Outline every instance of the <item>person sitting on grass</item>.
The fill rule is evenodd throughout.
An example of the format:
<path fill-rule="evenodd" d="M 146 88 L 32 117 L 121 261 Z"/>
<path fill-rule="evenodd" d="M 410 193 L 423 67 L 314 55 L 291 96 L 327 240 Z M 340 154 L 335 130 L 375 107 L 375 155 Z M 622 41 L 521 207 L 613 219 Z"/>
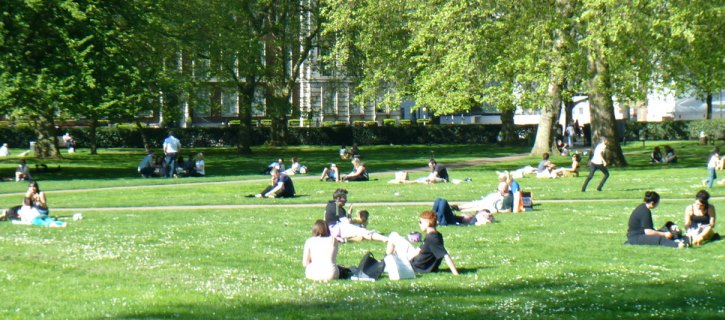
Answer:
<path fill-rule="evenodd" d="M 456 206 L 450 206 L 447 200 L 442 198 L 435 198 L 432 209 L 437 215 L 437 224 L 442 226 L 451 225 L 481 225 L 491 223 L 494 221 L 493 215 L 486 209 L 481 210 L 474 215 L 468 214 L 457 215 L 453 213 L 454 209 L 460 209 Z"/>
<path fill-rule="evenodd" d="M 204 157 L 203 153 L 199 152 L 196 156 L 195 160 L 192 160 L 191 156 L 189 157 L 189 161 L 187 162 L 190 162 L 192 166 L 188 171 L 189 176 L 196 177 L 201 177 L 205 176 L 205 164 Z"/>
<path fill-rule="evenodd" d="M 665 145 L 664 148 L 665 154 L 663 159 L 663 163 L 677 163 L 677 156 L 673 148 L 668 145 Z"/>
<path fill-rule="evenodd" d="M 21 159 L 20 163 L 17 167 L 15 174 L 15 181 L 17 182 L 21 180 L 31 180 L 32 178 L 31 176 L 25 159 Z"/>
<path fill-rule="evenodd" d="M 49 209 L 47 204 L 47 200 L 44 192 L 41 191 L 37 182 L 35 181 L 30 182 L 25 197 L 31 199 L 33 207 L 37 209 L 42 215 L 49 215 Z"/>
<path fill-rule="evenodd" d="M 426 235 L 421 248 L 416 248 L 405 238 L 401 236 L 396 232 L 391 232 L 386 248 L 386 255 L 396 254 L 402 260 L 409 261 L 415 272 L 420 273 L 437 272 L 442 261 L 445 261 L 452 274 L 459 275 L 458 269 L 453 261 L 444 245 L 443 235 L 436 230 L 437 222 L 437 218 L 436 213 L 430 210 L 425 210 L 419 216 L 419 227 L 422 233 Z"/>
<path fill-rule="evenodd" d="M 295 191 L 293 183 L 290 177 L 284 174 L 280 173 L 279 169 L 273 168 L 270 174 L 272 177 L 272 181 L 271 185 L 267 187 L 259 194 L 255 195 L 255 197 L 260 198 L 279 198 L 277 197 L 287 198 L 294 197 Z"/>
<path fill-rule="evenodd" d="M 553 170 L 552 173 L 553 176 L 560 177 L 564 176 L 567 174 L 573 174 L 574 176 L 578 176 L 579 174 L 579 170 L 581 158 L 581 154 L 579 152 L 575 152 L 572 156 L 572 163 L 570 168 L 558 168 Z"/>
<path fill-rule="evenodd" d="M 663 159 L 661 151 L 659 147 L 660 146 L 655 146 L 650 156 L 650 162 L 653 163 L 662 163 L 663 161 Z"/>
<path fill-rule="evenodd" d="M 655 230 L 653 225 L 652 214 L 651 210 L 657 207 L 661 198 L 658 193 L 654 191 L 647 191 L 644 196 L 644 202 L 634 209 L 629 218 L 627 236 L 627 243 L 634 245 L 655 245 L 684 248 L 686 243 L 673 240 L 674 236 L 673 233 L 667 230 Z"/>
<path fill-rule="evenodd" d="M 294 175 L 300 173 L 301 166 L 296 156 L 291 157 L 291 164 L 289 168 L 283 171 L 284 174 L 290 175 Z"/>
<path fill-rule="evenodd" d="M 694 245 L 699 245 L 706 241 L 714 239 L 719 239 L 719 234 L 715 233 L 714 230 L 716 220 L 715 207 L 709 203 L 710 194 L 704 190 L 700 190 L 696 195 L 696 199 L 694 203 L 686 207 L 685 212 L 685 221 L 684 225 L 688 236 L 692 239 L 691 242 Z"/>
<path fill-rule="evenodd" d="M 342 180 L 347 182 L 348 181 L 352 182 L 353 181 L 369 181 L 369 177 L 364 163 L 362 163 L 358 157 L 354 157 L 352 161 L 353 169 L 351 173 L 342 177 Z"/>
<path fill-rule="evenodd" d="M 305 278 L 317 281 L 328 281 L 339 278 L 340 272 L 336 264 L 336 260 L 338 251 L 338 245 L 336 239 L 332 237 L 325 221 L 321 220 L 316 220 L 312 228 L 312 236 L 305 241 L 303 252 L 302 264 L 305 269 Z"/>
<path fill-rule="evenodd" d="M 341 160 L 348 160 L 352 157 L 351 156 L 349 149 L 344 145 L 342 145 L 339 151 L 339 155 Z"/>
<path fill-rule="evenodd" d="M 549 160 L 550 156 L 549 153 L 545 153 L 542 155 L 542 159 L 537 166 L 536 173 L 537 171 L 537 178 L 553 178 L 557 177 L 552 174 L 552 172 L 556 166 Z"/>
<path fill-rule="evenodd" d="M 154 151 L 150 150 L 148 153 L 142 160 L 139 164 L 137 169 L 143 178 L 149 178 L 153 176 L 155 171 L 154 155 Z"/>
<path fill-rule="evenodd" d="M 276 162 L 271 162 L 263 171 L 262 169 L 262 174 L 270 174 L 272 170 L 272 169 L 276 169 L 282 172 L 285 170 L 284 160 L 282 158 L 278 158 Z"/>
<path fill-rule="evenodd" d="M 51 218 L 46 214 L 41 213 L 38 208 L 33 205 L 33 199 L 29 197 L 25 197 L 23 204 L 17 212 L 17 214 L 20 219 L 18 220 L 14 220 L 13 223 L 18 224 L 35 225 L 49 227 L 54 228 L 67 227 L 65 222 L 55 220 Z"/>
<path fill-rule="evenodd" d="M 341 177 L 339 173 L 339 170 L 335 163 L 331 163 L 329 169 L 328 167 L 324 168 L 322 174 L 320 178 L 320 181 L 328 181 L 339 182 L 341 181 Z"/>
<path fill-rule="evenodd" d="M 411 181 L 403 180 L 404 181 L 399 181 L 396 183 L 412 183 L 429 184 L 443 182 L 449 182 L 449 177 L 448 172 L 446 167 L 442 165 L 437 163 L 435 159 L 429 159 L 428 166 L 431 171 L 427 176 L 419 178 L 415 180 Z"/>

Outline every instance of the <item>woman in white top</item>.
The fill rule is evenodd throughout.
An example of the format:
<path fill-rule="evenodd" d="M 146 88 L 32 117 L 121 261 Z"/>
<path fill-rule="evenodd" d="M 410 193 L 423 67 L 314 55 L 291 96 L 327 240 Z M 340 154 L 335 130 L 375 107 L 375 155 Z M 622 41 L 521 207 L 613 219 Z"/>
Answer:
<path fill-rule="evenodd" d="M 339 271 L 336 265 L 336 260 L 338 249 L 336 238 L 330 236 L 330 232 L 327 225 L 324 220 L 316 220 L 312 228 L 312 237 L 307 239 L 304 246 L 302 263 L 305 268 L 305 277 L 312 280 L 327 281 L 339 278 Z"/>
<path fill-rule="evenodd" d="M 607 163 L 604 156 L 608 142 L 608 140 L 606 137 L 602 137 L 601 141 L 595 148 L 593 152 L 592 158 L 590 162 L 590 170 L 589 174 L 582 187 L 582 192 L 585 192 L 587 186 L 589 182 L 593 177 L 596 170 L 600 170 L 605 175 L 602 179 L 597 188 L 597 191 L 602 191 L 602 188 L 609 176 L 609 173 L 607 167 Z"/>
<path fill-rule="evenodd" d="M 205 176 L 205 165 L 204 156 L 202 152 L 198 153 L 196 157 L 194 175 L 197 176 Z"/>

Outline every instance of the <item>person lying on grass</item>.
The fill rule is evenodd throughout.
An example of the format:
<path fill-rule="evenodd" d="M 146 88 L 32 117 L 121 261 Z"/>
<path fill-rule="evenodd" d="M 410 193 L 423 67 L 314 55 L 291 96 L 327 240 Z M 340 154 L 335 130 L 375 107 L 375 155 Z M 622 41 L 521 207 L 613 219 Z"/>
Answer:
<path fill-rule="evenodd" d="M 348 191 L 345 189 L 337 189 L 333 194 L 333 199 L 327 203 L 325 214 L 325 221 L 329 228 L 333 236 L 342 242 L 351 241 L 372 240 L 386 242 L 387 237 L 366 228 L 369 214 L 366 210 L 361 211 L 361 216 L 365 216 L 365 220 L 360 220 L 356 223 L 350 219 L 347 212 L 352 210 L 352 205 L 346 210 L 344 207 L 347 202 Z"/>
<path fill-rule="evenodd" d="M 432 209 L 437 215 L 437 224 L 442 226 L 451 225 L 481 225 L 491 223 L 494 221 L 493 215 L 486 209 L 481 210 L 474 215 L 472 214 L 465 214 L 457 215 L 453 213 L 454 207 L 450 206 L 447 200 L 442 198 L 438 198 L 434 200 Z"/>
<path fill-rule="evenodd" d="M 487 210 L 492 213 L 503 212 L 511 212 L 513 208 L 513 196 L 510 191 L 507 182 L 501 181 L 503 182 L 499 182 L 498 187 L 496 191 L 485 196 L 481 200 L 477 200 L 469 202 L 458 204 L 457 207 L 461 212 L 472 213 L 476 213 L 485 210 Z"/>
<path fill-rule="evenodd" d="M 386 248 L 386 255 L 396 254 L 402 260 L 409 261 L 415 272 L 420 273 L 437 272 L 442 261 L 445 261 L 448 267 L 454 275 L 459 275 L 457 267 L 445 248 L 442 234 L 436 230 L 437 222 L 437 218 L 436 213 L 430 210 L 425 210 L 419 216 L 419 226 L 421 233 L 425 234 L 425 239 L 421 247 L 417 248 L 412 245 L 407 239 L 401 236 L 396 232 L 391 232 Z"/>
<path fill-rule="evenodd" d="M 67 227 L 65 222 L 55 220 L 47 215 L 40 212 L 37 207 L 33 206 L 33 200 L 29 197 L 25 197 L 24 200 L 23 205 L 17 212 L 19 219 L 12 222 L 16 224 L 35 225 L 54 228 Z"/>

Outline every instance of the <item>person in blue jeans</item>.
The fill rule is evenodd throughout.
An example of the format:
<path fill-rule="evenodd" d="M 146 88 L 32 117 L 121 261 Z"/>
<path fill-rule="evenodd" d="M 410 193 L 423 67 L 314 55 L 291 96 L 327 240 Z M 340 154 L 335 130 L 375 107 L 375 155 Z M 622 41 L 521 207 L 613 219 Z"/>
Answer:
<path fill-rule="evenodd" d="M 435 198 L 432 209 L 436 213 L 437 217 L 437 224 L 442 226 L 451 225 L 466 225 L 471 224 L 475 221 L 474 216 L 466 214 L 460 215 L 455 215 L 452 208 L 449 204 L 447 200 L 442 198 Z"/>
<path fill-rule="evenodd" d="M 715 181 L 716 181 L 717 177 L 716 173 L 716 169 L 720 160 L 720 147 L 715 147 L 717 148 L 713 149 L 707 165 L 708 173 L 709 173 L 707 181 L 708 188 L 712 188 Z"/>

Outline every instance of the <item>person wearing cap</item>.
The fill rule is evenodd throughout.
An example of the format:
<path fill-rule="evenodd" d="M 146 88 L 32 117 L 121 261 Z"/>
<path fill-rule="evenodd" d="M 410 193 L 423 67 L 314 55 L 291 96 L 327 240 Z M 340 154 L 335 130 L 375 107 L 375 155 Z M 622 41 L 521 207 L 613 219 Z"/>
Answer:
<path fill-rule="evenodd" d="M 320 178 L 320 181 L 330 181 L 339 182 L 341 181 L 341 177 L 339 173 L 339 170 L 335 163 L 331 163 L 329 167 L 324 168 L 322 174 Z"/>

